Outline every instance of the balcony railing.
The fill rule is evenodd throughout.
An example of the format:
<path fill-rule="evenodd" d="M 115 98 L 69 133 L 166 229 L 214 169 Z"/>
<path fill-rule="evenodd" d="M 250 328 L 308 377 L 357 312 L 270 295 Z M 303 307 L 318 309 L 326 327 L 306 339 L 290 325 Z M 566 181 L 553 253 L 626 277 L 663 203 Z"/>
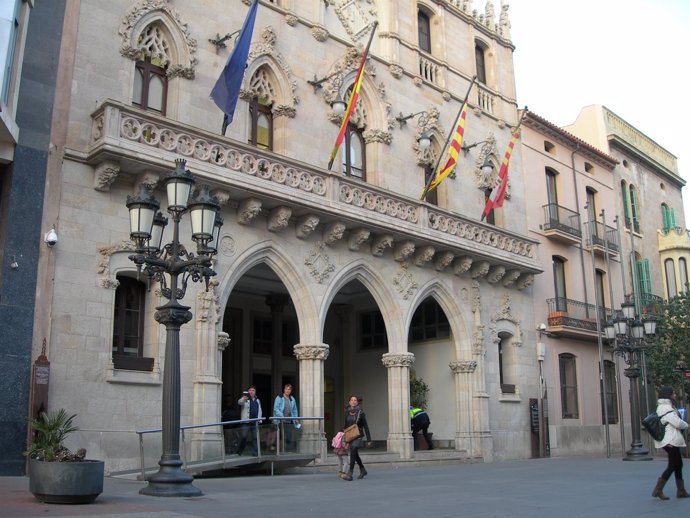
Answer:
<path fill-rule="evenodd" d="M 587 223 L 589 241 L 588 242 L 589 245 L 600 250 L 604 250 L 608 247 L 609 252 L 616 253 L 620 252 L 620 248 L 618 232 L 616 228 L 604 224 L 598 221 L 592 222 L 591 221 Z"/>
<path fill-rule="evenodd" d="M 605 323 L 610 317 L 612 313 L 609 308 L 601 307 L 597 308 L 595 305 L 562 297 L 555 297 L 557 298 L 547 299 L 548 314 L 547 318 L 548 326 L 550 331 L 556 334 L 571 335 L 577 336 L 581 334 L 585 336 L 595 337 L 597 330 L 597 310 L 599 313 L 599 317 L 602 328 Z"/>
<path fill-rule="evenodd" d="M 544 223 L 542 227 L 544 231 L 556 231 L 561 232 L 573 237 L 578 242 L 581 238 L 581 229 L 580 214 L 554 203 L 543 205 L 544 217 Z"/>
<path fill-rule="evenodd" d="M 537 258 L 537 241 L 520 234 L 467 217 L 356 179 L 348 178 L 274 152 L 261 149 L 115 101 L 105 101 L 92 115 L 92 137 L 88 149 L 74 155 L 94 167 L 94 189 L 107 192 L 120 175 L 131 183 L 133 175 L 166 174 L 177 157 L 187 158 L 190 169 L 227 199 L 242 200 L 252 197 L 268 205 L 298 206 L 301 213 L 313 214 L 320 228 L 332 223 L 341 223 L 364 241 L 371 241 L 371 254 L 381 256 L 387 248 L 394 251 L 392 259 L 398 259 L 409 250 L 408 241 L 414 241 L 414 248 L 431 250 L 418 260 L 433 260 L 434 267 L 461 274 L 466 272 L 476 278 L 484 276 L 491 282 L 521 288 L 531 285 L 534 274 L 543 271 Z M 337 239 L 335 232 L 327 238 Z M 356 249 L 359 243 L 349 245 Z"/>
<path fill-rule="evenodd" d="M 419 75 L 426 81 L 441 86 L 442 84 L 441 72 L 442 68 L 440 64 L 429 57 L 425 56 L 420 53 L 418 57 L 419 63 Z"/>
<path fill-rule="evenodd" d="M 489 90 L 478 84 L 478 93 L 477 102 L 479 107 L 484 111 L 490 114 L 494 114 L 496 107 L 496 95 Z"/>

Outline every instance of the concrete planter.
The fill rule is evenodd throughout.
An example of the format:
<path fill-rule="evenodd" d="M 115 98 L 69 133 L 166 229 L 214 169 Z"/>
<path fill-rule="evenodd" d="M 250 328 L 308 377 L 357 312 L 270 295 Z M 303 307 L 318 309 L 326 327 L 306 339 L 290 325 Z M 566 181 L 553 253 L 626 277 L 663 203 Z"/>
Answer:
<path fill-rule="evenodd" d="M 30 490 L 41 503 L 82 504 L 93 502 L 103 490 L 104 470 L 104 462 L 95 460 L 85 460 L 81 462 L 47 462 L 31 459 L 29 465 Z"/>

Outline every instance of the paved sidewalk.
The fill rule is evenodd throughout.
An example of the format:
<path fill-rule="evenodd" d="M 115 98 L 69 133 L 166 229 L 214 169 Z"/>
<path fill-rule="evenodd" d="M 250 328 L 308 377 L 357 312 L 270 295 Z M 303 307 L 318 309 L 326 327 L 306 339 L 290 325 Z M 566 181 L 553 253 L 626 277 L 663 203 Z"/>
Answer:
<path fill-rule="evenodd" d="M 287 475 L 197 479 L 194 483 L 205 495 L 197 498 L 163 498 L 138 495 L 143 482 L 106 478 L 103 492 L 93 504 L 78 506 L 39 504 L 28 491 L 28 479 L 21 477 L 0 477 L 0 517 L 42 517 L 161 518 L 282 517 L 388 517 L 483 517 L 605 518 L 687 515 L 690 511 L 690 499 L 676 500 L 673 480 L 665 489 L 671 500 L 662 502 L 650 496 L 655 480 L 665 466 L 665 460 L 658 458 L 652 461 L 625 462 L 617 458 L 560 458 L 481 464 L 461 464 L 448 466 L 388 468 L 373 466 L 364 480 L 342 481 L 333 473 L 317 473 L 306 471 Z"/>

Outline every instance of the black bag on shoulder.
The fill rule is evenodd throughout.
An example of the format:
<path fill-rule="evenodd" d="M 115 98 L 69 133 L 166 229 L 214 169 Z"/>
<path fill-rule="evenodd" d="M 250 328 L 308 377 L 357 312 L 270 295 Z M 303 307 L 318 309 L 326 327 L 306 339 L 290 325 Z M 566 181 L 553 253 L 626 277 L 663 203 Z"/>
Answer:
<path fill-rule="evenodd" d="M 659 441 L 663 440 L 665 433 L 666 424 L 661 423 L 661 417 L 662 417 L 673 411 L 670 411 L 660 416 L 655 412 L 653 412 L 644 418 L 641 422 L 643 427 L 651 436 L 654 440 Z"/>

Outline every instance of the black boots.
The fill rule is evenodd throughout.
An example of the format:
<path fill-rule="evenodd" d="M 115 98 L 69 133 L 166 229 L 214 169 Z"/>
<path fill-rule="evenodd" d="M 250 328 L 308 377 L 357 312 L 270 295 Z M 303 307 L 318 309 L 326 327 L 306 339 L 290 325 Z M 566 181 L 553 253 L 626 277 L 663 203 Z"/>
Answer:
<path fill-rule="evenodd" d="M 367 474 L 367 473 L 366 469 L 362 466 L 361 468 L 360 466 L 360 473 L 358 477 L 358 479 L 363 479 Z"/>
<path fill-rule="evenodd" d="M 686 491 L 684 486 L 684 482 L 683 479 L 676 479 L 677 492 L 676 496 L 678 497 L 676 498 L 689 498 L 690 496 Z"/>
<path fill-rule="evenodd" d="M 662 490 L 667 481 L 662 478 L 659 478 L 653 491 L 652 494 L 653 497 L 656 497 L 662 500 L 667 500 L 670 498 L 665 496 Z"/>

